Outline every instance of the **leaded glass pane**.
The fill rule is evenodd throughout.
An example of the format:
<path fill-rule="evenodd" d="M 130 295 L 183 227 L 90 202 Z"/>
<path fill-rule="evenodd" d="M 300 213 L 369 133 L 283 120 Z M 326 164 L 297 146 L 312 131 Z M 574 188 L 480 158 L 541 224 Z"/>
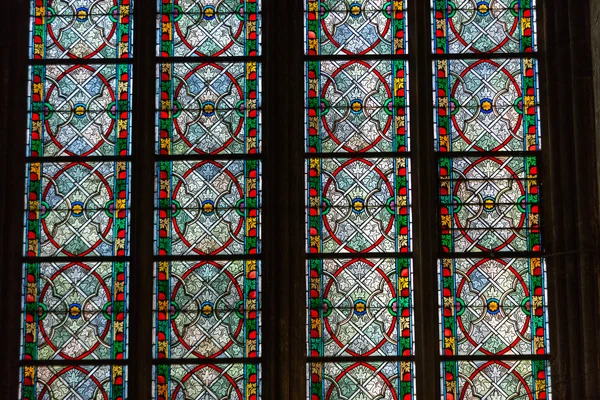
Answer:
<path fill-rule="evenodd" d="M 26 235 L 24 256 L 122 256 L 128 254 L 128 227 L 129 223 L 128 176 L 129 165 L 125 162 L 85 162 L 57 163 L 28 163 L 28 181 L 26 197 Z"/>
<path fill-rule="evenodd" d="M 535 18 L 535 0 L 432 0 L 433 26 L 433 50 L 437 53 L 523 53 L 536 51 L 535 34 L 536 25 Z"/>
<path fill-rule="evenodd" d="M 409 362 L 333 362 L 329 363 L 312 363 L 307 365 L 307 372 L 309 384 L 307 398 L 314 400 L 332 400 L 357 399 L 373 400 L 380 399 L 399 399 L 406 400 L 413 399 L 412 383 L 414 378 L 414 365 Z"/>
<path fill-rule="evenodd" d="M 260 64 L 255 62 L 158 64 L 159 86 L 159 97 L 157 101 L 157 114 L 158 132 L 157 151 L 161 154 L 252 154 L 260 152 L 261 99 L 260 94 Z"/>
<path fill-rule="evenodd" d="M 409 184 L 408 186 L 409 162 L 406 158 L 361 159 L 328 158 L 324 159 L 311 159 L 307 161 L 308 221 L 308 251 L 312 253 L 385 252 L 408 252 L 410 247 Z"/>
<path fill-rule="evenodd" d="M 28 155 L 37 157 L 50 156 L 98 156 L 127 155 L 129 151 L 131 76 L 131 65 L 64 65 L 34 66 L 30 68 L 30 89 L 28 137 L 29 147 Z"/>
<path fill-rule="evenodd" d="M 100 365 L 96 366 L 82 365 L 75 365 L 71 366 L 24 366 L 21 371 L 22 381 L 21 379 L 22 396 L 24 400 L 38 399 L 43 400 L 63 400 L 84 399 L 99 400 L 124 398 L 126 393 L 127 373 L 127 367 L 120 365 Z"/>
<path fill-rule="evenodd" d="M 442 358 L 442 399 L 447 400 L 470 398 L 504 400 L 516 398 L 548 399 L 549 372 L 546 360 L 540 358 L 549 355 L 544 264 L 541 231 L 540 133 L 535 30 L 535 0 L 433 0 L 433 52 L 437 54 L 433 69 L 435 137 L 435 148 L 438 154 L 440 244 L 439 263 L 440 347 Z M 472 361 L 462 360 L 461 356 L 476 356 Z"/>
<path fill-rule="evenodd" d="M 545 354 L 547 350 L 547 335 L 545 277 L 543 260 L 539 258 L 516 258 L 514 259 L 444 259 L 439 261 L 442 313 L 442 347 L 446 355 L 512 355 Z"/>
<path fill-rule="evenodd" d="M 261 65 L 258 58 L 261 52 L 261 6 L 259 0 L 157 0 L 157 55 L 164 59 L 157 66 L 156 135 L 155 306 L 154 362 L 155 366 L 154 399 L 219 399 L 260 400 L 260 365 L 252 363 L 260 356 L 261 318 L 260 260 L 254 259 L 261 251 Z M 219 363 L 189 365 L 190 359 L 219 358 Z M 162 359 L 169 359 L 169 365 L 160 364 Z M 217 256 L 214 260 L 203 256 Z"/>
<path fill-rule="evenodd" d="M 441 152 L 456 151 L 534 151 L 540 149 L 537 71 L 536 61 L 530 58 L 520 59 L 445 60 L 436 61 L 434 65 L 435 81 L 435 93 L 436 149 Z"/>
<path fill-rule="evenodd" d="M 132 50 L 133 11 L 133 0 L 31 0 L 31 58 L 37 59 L 100 58 L 130 58 Z"/>
<path fill-rule="evenodd" d="M 307 152 L 365 152 L 406 151 L 408 147 L 408 82 L 406 78 L 408 67 L 407 62 L 402 60 L 386 61 L 312 61 L 308 62 L 306 72 L 308 83 L 306 103 L 307 129 Z"/>
<path fill-rule="evenodd" d="M 202 400 L 206 399 L 217 400 L 255 400 L 260 399 L 261 386 L 260 371 L 260 366 L 255 364 L 222 364 L 200 365 L 174 364 L 176 365 L 159 365 L 155 367 L 155 376 L 154 383 L 156 392 L 154 398 L 161 399 L 186 400 Z M 161 382 L 171 382 L 171 385 L 161 385 Z"/>
<path fill-rule="evenodd" d="M 254 254 L 260 250 L 260 167 L 260 162 L 256 160 L 216 160 L 214 161 L 164 161 L 157 164 L 158 182 L 156 202 L 157 214 L 156 250 L 158 255 Z"/>
<path fill-rule="evenodd" d="M 313 357 L 320 356 L 393 356 L 400 354 L 408 356 L 412 355 L 412 273 L 409 259 L 312 259 L 308 261 L 309 279 L 308 285 L 309 311 L 308 354 Z"/>
<path fill-rule="evenodd" d="M 127 300 L 128 262 L 94 262 L 90 263 L 76 262 L 62 263 L 25 263 L 23 313 L 23 328 L 25 333 L 23 339 L 22 356 L 23 360 L 53 360 L 62 359 L 71 360 L 124 358 L 126 351 L 125 335 L 128 309 Z"/>
<path fill-rule="evenodd" d="M 260 10 L 260 2 L 256 0 L 158 0 L 159 13 L 157 54 L 163 57 L 171 56 L 182 57 L 207 56 L 255 56 L 260 54 L 261 44 L 260 33 L 262 21 Z"/>
<path fill-rule="evenodd" d="M 155 357 L 179 359 L 188 358 L 231 358 L 260 357 L 260 262 L 256 260 L 237 260 L 233 261 L 164 262 L 157 263 L 157 280 L 155 329 L 156 329 Z"/>
<path fill-rule="evenodd" d="M 409 358 L 413 355 L 412 300 L 410 190 L 408 71 L 408 61 L 397 56 L 393 60 L 383 56 L 406 54 L 406 1 L 360 0 L 346 3 L 335 0 L 307 0 L 305 4 L 305 80 L 305 110 L 307 301 L 307 399 L 414 399 L 413 368 Z M 361 158 L 355 153 L 370 153 Z"/>
<path fill-rule="evenodd" d="M 549 398 L 550 389 L 549 362 L 541 360 L 537 361 L 524 360 L 520 361 L 509 360 L 505 361 L 455 361 L 442 363 L 442 392 L 445 399 L 461 399 L 476 398 L 484 400 L 501 399 L 524 399 L 541 400 Z"/>
<path fill-rule="evenodd" d="M 131 119 L 133 0 L 30 0 L 30 39 L 27 125 L 26 176 L 24 214 L 21 359 L 21 399 L 126 399 L 126 366 L 112 364 L 127 359 L 128 313 L 130 181 L 130 123 Z"/>
<path fill-rule="evenodd" d="M 311 55 L 320 54 L 327 55 L 360 54 L 403 54 L 407 51 L 406 34 L 406 2 L 402 0 L 391 1 L 383 0 L 362 0 L 350 1 L 328 0 L 307 0 L 305 12 L 306 36 L 306 54 Z"/>
<path fill-rule="evenodd" d="M 540 197 L 536 157 L 499 157 L 444 157 L 439 159 L 440 197 L 440 218 L 442 233 L 442 248 L 444 252 L 513 251 L 541 251 L 541 241 L 539 215 L 539 205 Z"/>

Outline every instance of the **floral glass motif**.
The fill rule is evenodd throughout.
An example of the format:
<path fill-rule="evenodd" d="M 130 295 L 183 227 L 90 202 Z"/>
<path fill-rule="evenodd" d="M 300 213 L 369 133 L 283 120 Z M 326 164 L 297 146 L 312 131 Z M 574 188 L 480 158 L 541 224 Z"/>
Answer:
<path fill-rule="evenodd" d="M 248 154 L 259 153 L 260 147 L 260 64 L 253 62 L 239 62 L 237 63 L 194 63 L 160 64 L 158 68 L 160 96 L 158 102 L 158 153 L 163 154 Z"/>
<path fill-rule="evenodd" d="M 157 303 L 156 325 L 157 337 L 155 353 L 159 358 L 168 357 L 177 359 L 190 358 L 238 358 L 259 356 L 260 348 L 259 338 L 260 314 L 260 263 L 255 260 L 238 260 L 234 261 L 166 262 L 159 262 L 156 299 Z"/>
<path fill-rule="evenodd" d="M 127 291 L 126 272 L 128 265 L 124 262 L 63 262 L 59 263 L 30 263 L 25 266 L 27 274 L 25 286 L 29 289 L 24 301 L 24 327 L 26 331 L 23 340 L 23 359 L 28 360 L 53 360 L 57 359 L 72 360 L 120 358 L 124 355 L 126 343 L 124 339 L 127 322 Z M 37 299 L 32 295 L 37 292 Z M 30 284 L 37 287 L 29 288 Z"/>
<path fill-rule="evenodd" d="M 257 56 L 260 52 L 260 28 L 261 22 L 260 5 L 257 0 L 158 0 L 159 13 L 158 38 L 157 52 L 161 56 L 191 57 L 196 56 Z"/>
<path fill-rule="evenodd" d="M 26 219 L 26 235 L 25 256 L 120 256 L 128 254 L 128 164 L 124 162 L 92 162 L 48 163 L 32 163 L 28 165 L 28 184 Z"/>
<path fill-rule="evenodd" d="M 536 51 L 536 46 L 534 42 L 535 32 L 535 0 L 432 0 L 434 20 L 433 29 L 433 48 L 436 53 L 450 53 L 454 54 L 467 53 L 524 53 Z"/>
<path fill-rule="evenodd" d="M 258 0 L 157 0 L 157 56 L 163 59 L 157 65 L 155 243 L 155 369 L 154 398 L 158 400 L 177 399 L 260 400 L 260 312 L 260 261 L 256 259 L 261 251 L 261 65 L 258 58 L 261 54 L 261 6 Z M 199 364 L 197 360 L 219 358 L 219 363 Z M 186 261 L 172 260 L 184 255 Z"/>
<path fill-rule="evenodd" d="M 405 54 L 407 46 L 405 34 L 406 25 L 405 0 L 361 0 L 351 1 L 329 0 L 308 0 L 306 4 L 306 50 L 308 55 L 320 54 L 324 55 L 363 54 Z"/>
<path fill-rule="evenodd" d="M 539 251 L 541 247 L 541 240 L 539 218 L 539 188 L 536 161 L 536 157 L 468 157 L 440 158 L 439 162 L 442 240 L 442 249 L 447 252 L 508 251 Z"/>
<path fill-rule="evenodd" d="M 48 360 L 121 359 L 126 358 L 127 336 L 127 288 L 128 264 L 124 262 L 66 262 L 37 263 L 32 261 L 25 263 L 23 293 L 23 360 Z M 124 256 L 128 254 L 128 179 L 128 165 L 125 161 L 113 162 L 37 162 L 28 164 L 25 257 L 43 256 L 66 260 L 70 257 L 101 256 Z M 21 386 L 23 399 L 46 398 L 42 394 L 49 390 L 56 391 L 49 398 L 68 398 L 67 393 L 82 391 L 83 395 L 93 393 L 94 398 L 121 398 L 125 392 L 124 367 L 118 365 L 108 366 L 107 379 L 97 381 L 88 376 L 84 367 L 73 364 L 63 370 L 64 374 L 52 379 L 49 375 L 56 367 L 23 367 Z M 115 397 L 105 397 L 107 392 Z M 76 386 L 69 389 L 71 383 Z"/>
<path fill-rule="evenodd" d="M 413 356 L 412 303 L 411 240 L 409 135 L 408 106 L 408 61 L 402 58 L 406 51 L 406 1 L 362 0 L 343 2 L 336 0 L 307 0 L 305 4 L 305 119 L 307 298 L 307 353 L 310 358 L 307 365 L 307 400 L 373 399 L 414 399 L 414 368 L 408 357 Z M 362 358 L 354 362 L 347 360 L 353 357 L 378 357 L 377 362 Z M 391 55 L 400 56 L 393 59 L 376 59 Z M 351 60 L 335 57 L 352 55 Z M 398 257 L 398 253 L 406 253 L 407 257 Z M 355 153 L 366 153 L 361 158 Z"/>
<path fill-rule="evenodd" d="M 505 361 L 453 361 L 444 363 L 442 372 L 446 374 L 446 381 L 451 377 L 457 381 L 457 389 L 445 387 L 443 391 L 444 399 L 456 398 L 453 393 L 460 393 L 460 398 L 493 399 L 546 399 L 544 395 L 540 395 L 539 389 L 546 393 L 546 386 L 549 382 L 549 363 L 543 360 L 537 361 L 524 360 L 520 361 L 509 360 Z"/>
<path fill-rule="evenodd" d="M 404 158 L 362 159 L 331 159 L 310 159 L 308 167 L 309 217 L 308 235 L 310 242 L 309 252 L 313 253 L 356 252 L 407 252 L 409 248 L 409 227 L 410 223 L 408 201 L 408 160 Z"/>
<path fill-rule="evenodd" d="M 545 279 L 542 260 L 538 258 L 520 258 L 516 259 L 444 259 L 439 263 L 442 275 L 443 333 L 443 347 L 448 355 L 518 355 L 535 354 L 545 354 L 547 350 L 546 322 Z"/>
<path fill-rule="evenodd" d="M 132 0 L 31 0 L 31 51 L 33 59 L 51 59 L 130 58 L 132 46 L 133 14 Z"/>
<path fill-rule="evenodd" d="M 28 155 L 37 157 L 48 156 L 102 156 L 125 155 L 129 153 L 131 66 L 127 64 L 114 65 L 55 65 L 31 67 L 29 123 L 29 150 Z"/>

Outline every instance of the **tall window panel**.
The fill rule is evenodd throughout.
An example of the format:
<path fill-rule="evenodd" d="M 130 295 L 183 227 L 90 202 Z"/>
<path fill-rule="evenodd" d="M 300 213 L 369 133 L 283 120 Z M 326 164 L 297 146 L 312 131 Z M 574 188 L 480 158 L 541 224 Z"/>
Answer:
<path fill-rule="evenodd" d="M 126 397 L 128 319 L 130 118 L 133 1 L 127 0 L 73 1 L 59 0 L 33 0 L 30 4 L 30 34 L 28 130 L 24 224 L 21 377 L 21 399 L 50 398 L 54 399 L 89 398 L 121 399 Z"/>
<path fill-rule="evenodd" d="M 441 369 L 443 398 L 447 400 L 462 398 L 497 399 L 549 399 L 549 358 L 544 260 L 540 231 L 541 186 L 539 181 L 540 149 L 539 112 L 534 0 L 459 1 L 433 0 L 434 114 L 438 161 L 440 237 L 439 280 Z"/>
<path fill-rule="evenodd" d="M 261 143 L 260 6 L 256 0 L 158 0 L 157 29 L 157 52 L 156 147 L 155 246 L 154 399 L 224 399 L 255 400 L 260 398 L 261 314 L 260 298 L 261 254 Z"/>
<path fill-rule="evenodd" d="M 309 0 L 305 3 L 306 221 L 307 289 L 307 398 L 313 400 L 347 398 L 397 398 L 405 400 L 414 398 L 410 194 L 410 167 L 408 129 L 408 66 L 406 58 L 405 1 L 361 0 L 354 2 Z"/>

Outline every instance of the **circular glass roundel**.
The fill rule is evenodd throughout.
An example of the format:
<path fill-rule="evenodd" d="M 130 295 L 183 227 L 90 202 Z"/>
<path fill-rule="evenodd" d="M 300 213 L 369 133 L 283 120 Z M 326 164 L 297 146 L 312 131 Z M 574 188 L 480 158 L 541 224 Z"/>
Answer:
<path fill-rule="evenodd" d="M 179 178 L 173 181 L 172 208 L 172 228 L 175 235 L 173 239 L 173 254 L 186 254 L 190 251 L 200 254 L 217 254 L 222 252 L 231 253 L 242 250 L 244 230 L 244 162 L 236 160 L 220 162 L 212 161 L 204 161 L 197 163 L 189 162 L 173 163 L 174 175 Z"/>
<path fill-rule="evenodd" d="M 397 343 L 390 338 L 395 337 L 398 327 L 394 309 L 389 307 L 390 304 L 394 305 L 396 300 L 395 281 L 395 264 L 386 261 L 374 263 L 366 260 L 353 260 L 337 267 L 331 279 L 327 282 L 323 292 L 323 303 L 330 305 L 324 317 L 325 330 L 324 335 L 325 355 L 338 355 L 342 352 L 354 356 L 375 354 L 388 355 L 397 353 Z M 330 272 L 328 263 L 323 268 Z"/>
<path fill-rule="evenodd" d="M 204 358 L 216 357 L 224 355 L 230 357 L 243 357 L 243 304 L 244 296 L 239 274 L 244 271 L 235 272 L 233 268 L 229 268 L 214 262 L 203 262 L 197 264 L 176 278 L 171 294 L 171 303 L 173 311 L 171 318 L 172 330 L 174 337 L 185 349 L 172 349 L 173 357 L 180 353 L 182 358 L 191 353 L 197 357 Z M 242 319 L 238 312 L 242 306 Z"/>
<path fill-rule="evenodd" d="M 40 312 L 38 318 L 40 338 L 44 339 L 38 351 L 41 356 L 51 358 L 55 353 L 66 359 L 79 359 L 91 356 L 99 358 L 110 358 L 110 349 L 105 346 L 111 341 L 111 319 L 104 311 L 106 307 L 112 300 L 110 284 L 112 270 L 109 263 L 94 264 L 89 266 L 81 263 L 74 263 L 64 265 L 54 264 L 44 264 L 40 265 L 45 284 L 40 289 L 39 302 Z"/>
<path fill-rule="evenodd" d="M 63 155 L 115 155 L 115 150 L 117 110 L 115 89 L 116 85 L 116 70 L 114 66 L 99 66 L 81 65 L 70 67 L 57 65 L 47 67 L 45 72 L 47 82 L 46 94 L 44 100 L 43 120 L 45 132 L 44 139 L 44 155 L 50 156 Z"/>
<path fill-rule="evenodd" d="M 174 89 L 173 102 L 174 151 L 179 154 L 188 153 L 189 149 L 202 154 L 209 153 L 214 154 L 229 151 L 238 151 L 236 146 L 243 142 L 243 137 L 245 133 L 244 124 L 246 114 L 243 84 L 245 78 L 243 64 L 225 65 L 206 63 L 189 70 L 185 65 L 174 65 L 174 80 L 177 84 Z"/>
<path fill-rule="evenodd" d="M 369 63 L 362 60 L 342 63 L 329 62 L 320 64 L 324 80 L 321 92 L 321 113 L 323 144 L 325 151 L 337 151 L 341 149 L 350 152 L 366 151 L 383 147 L 391 147 L 393 114 L 390 108 L 392 95 L 389 83 L 391 79 L 391 70 L 380 62 Z"/>
<path fill-rule="evenodd" d="M 525 278 L 528 283 L 527 263 L 520 264 L 518 261 L 508 265 L 504 260 L 483 260 L 466 269 L 461 263 L 457 265 L 457 276 L 462 277 L 457 283 L 456 297 L 459 304 L 463 305 L 456 318 L 456 322 L 459 329 L 457 333 L 457 353 L 462 354 L 471 354 L 475 349 L 489 355 L 514 354 L 524 354 L 531 350 L 531 340 L 527 339 L 530 328 L 530 311 L 522 305 L 531 298 Z"/>
<path fill-rule="evenodd" d="M 393 196 L 392 179 L 394 162 L 390 159 L 377 160 L 365 159 L 357 159 L 343 160 L 329 159 L 323 161 L 323 170 L 327 172 L 323 185 L 323 199 L 328 205 L 327 212 L 323 213 L 324 245 L 329 252 L 337 248 L 342 248 L 346 251 L 354 252 L 378 249 L 385 251 L 393 251 L 393 236 L 395 216 L 387 205 Z"/>

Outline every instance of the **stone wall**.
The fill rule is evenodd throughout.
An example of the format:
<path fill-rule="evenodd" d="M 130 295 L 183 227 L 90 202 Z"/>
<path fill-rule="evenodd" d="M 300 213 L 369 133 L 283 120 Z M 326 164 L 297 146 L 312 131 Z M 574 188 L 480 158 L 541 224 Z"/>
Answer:
<path fill-rule="evenodd" d="M 600 137 L 600 0 L 590 0 L 590 23 L 592 51 L 593 73 L 593 79 L 595 103 L 594 107 L 595 111 L 596 133 L 596 138 Z M 596 166 L 598 178 L 600 181 L 600 158 L 599 156 Z M 597 140 L 597 154 L 600 154 L 600 140 Z"/>
<path fill-rule="evenodd" d="M 600 184 L 600 0 L 589 0 L 590 4 L 590 25 L 591 41 L 592 59 L 593 81 L 595 129 L 597 162 L 596 163 L 596 176 Z M 595 268 L 598 293 L 598 304 L 600 304 L 600 265 L 596 265 Z M 600 321 L 600 310 L 597 310 L 598 315 Z"/>

